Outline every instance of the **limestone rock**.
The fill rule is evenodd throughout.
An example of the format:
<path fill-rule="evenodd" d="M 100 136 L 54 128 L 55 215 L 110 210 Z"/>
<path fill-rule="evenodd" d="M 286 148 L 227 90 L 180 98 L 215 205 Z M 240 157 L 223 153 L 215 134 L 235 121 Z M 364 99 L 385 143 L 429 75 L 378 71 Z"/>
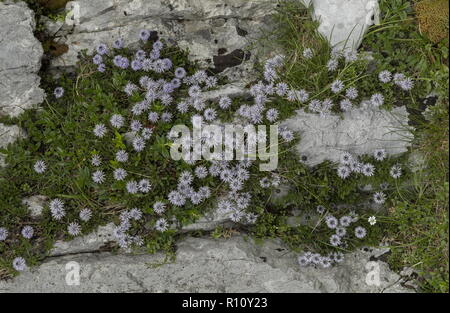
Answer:
<path fill-rule="evenodd" d="M 20 138 L 24 138 L 26 135 L 24 131 L 19 127 L 15 125 L 6 125 L 2 123 L 0 123 L 0 148 L 3 148 L 9 146 L 7 145 L 16 141 L 16 140 Z M 0 166 L 5 166 L 4 157 L 4 155 L 0 153 Z"/>
<path fill-rule="evenodd" d="M 33 32 L 35 27 L 34 14 L 23 2 L 8 4 L 0 3 L 0 102 L 0 115 L 18 116 L 26 109 L 34 107 L 43 101 L 44 95 L 44 91 L 39 87 L 40 81 L 40 77 L 36 74 L 39 71 L 41 58 L 43 54 L 43 50 L 39 41 L 34 37 Z"/>
<path fill-rule="evenodd" d="M 163 254 L 147 255 L 115 255 L 108 253 L 77 254 L 50 258 L 40 266 L 27 271 L 10 281 L 0 281 L 0 292 L 401 292 L 412 292 L 400 285 L 401 277 L 389 270 L 387 264 L 381 261 L 375 261 L 380 271 L 380 286 L 368 285 L 366 279 L 368 272 L 366 266 L 371 256 L 370 252 L 359 251 L 346 255 L 345 261 L 339 266 L 326 269 L 310 267 L 299 267 L 296 261 L 296 256 L 278 241 L 267 241 L 262 245 L 256 245 L 252 240 L 238 236 L 228 239 L 188 238 L 179 243 L 175 262 L 168 263 Z M 80 285 L 68 285 L 65 280 L 67 275 L 74 263 L 67 262 L 76 262 L 80 267 Z"/>
<path fill-rule="evenodd" d="M 42 215 L 42 211 L 44 207 L 44 205 L 48 198 L 44 196 L 40 195 L 35 195 L 37 196 L 32 196 L 28 198 L 23 199 L 22 201 L 26 206 L 27 204 L 31 217 L 36 218 L 40 217 Z"/>
<path fill-rule="evenodd" d="M 357 155 L 372 154 L 374 150 L 384 148 L 388 154 L 394 155 L 406 152 L 412 135 L 406 127 L 408 120 L 408 115 L 405 107 L 399 107 L 389 111 L 367 107 L 363 107 L 352 110 L 343 114 L 343 118 L 337 115 L 333 115 L 323 118 L 313 113 L 307 113 L 303 110 L 298 110 L 295 116 L 287 120 L 283 124 L 292 130 L 298 132 L 302 138 L 296 149 L 301 157 L 306 157 L 305 163 L 311 166 L 315 166 L 326 160 L 338 163 L 342 152 L 347 151 Z"/>

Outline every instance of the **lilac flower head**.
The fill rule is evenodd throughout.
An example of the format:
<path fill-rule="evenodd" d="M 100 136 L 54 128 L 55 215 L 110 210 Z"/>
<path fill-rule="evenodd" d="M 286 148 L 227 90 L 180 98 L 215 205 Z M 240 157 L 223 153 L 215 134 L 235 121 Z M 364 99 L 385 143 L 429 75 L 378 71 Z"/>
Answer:
<path fill-rule="evenodd" d="M 155 229 L 161 232 L 163 232 L 167 230 L 169 225 L 168 224 L 167 220 L 163 218 L 161 218 L 157 220 L 155 224 Z"/>
<path fill-rule="evenodd" d="M 103 55 L 108 53 L 108 48 L 105 44 L 101 43 L 103 44 L 99 44 L 96 48 L 96 50 L 99 55 Z"/>
<path fill-rule="evenodd" d="M 103 61 L 103 59 L 101 55 L 100 54 L 96 54 L 92 59 L 93 63 L 97 65 L 101 64 Z"/>
<path fill-rule="evenodd" d="M 124 40 L 121 38 L 118 39 L 113 42 L 113 47 L 116 49 L 122 49 L 124 46 Z"/>
<path fill-rule="evenodd" d="M 355 236 L 360 239 L 364 238 L 366 236 L 367 232 L 365 228 L 360 226 L 359 226 L 355 228 Z"/>
<path fill-rule="evenodd" d="M 22 236 L 27 239 L 31 239 L 32 238 L 34 234 L 34 230 L 33 227 L 26 225 L 28 226 L 23 227 L 22 231 L 21 232 Z"/>
<path fill-rule="evenodd" d="M 18 271 L 23 271 L 28 268 L 27 267 L 25 259 L 21 257 L 17 257 L 13 260 L 12 264 L 14 269 Z"/>
<path fill-rule="evenodd" d="M 186 70 L 184 68 L 180 67 L 179 67 L 175 69 L 175 77 L 181 79 L 183 79 L 186 75 Z"/>
<path fill-rule="evenodd" d="M 47 168 L 46 163 L 42 160 L 37 160 L 34 165 L 34 169 L 36 173 L 41 174 L 45 172 Z"/>
<path fill-rule="evenodd" d="M 64 88 L 62 87 L 56 87 L 54 90 L 54 94 L 55 98 L 61 98 L 64 94 Z"/>
<path fill-rule="evenodd" d="M 139 37 L 142 41 L 147 42 L 150 37 L 151 34 L 150 31 L 146 30 L 141 30 L 139 33 Z"/>
<path fill-rule="evenodd" d="M 72 236 L 77 236 L 81 234 L 81 226 L 76 222 L 72 222 L 68 225 L 67 229 L 68 233 Z"/>
<path fill-rule="evenodd" d="M 51 214 L 54 219 L 56 220 L 60 220 L 64 217 L 66 213 L 65 212 L 64 204 L 60 199 L 56 198 L 51 201 L 49 205 Z"/>
<path fill-rule="evenodd" d="M 92 212 L 89 208 L 85 208 L 81 210 L 79 214 L 79 218 L 83 221 L 86 222 L 90 220 L 92 216 Z"/>
<path fill-rule="evenodd" d="M 8 236 L 9 233 L 8 232 L 6 228 L 2 227 L 0 227 L 0 241 L 5 241 Z"/>

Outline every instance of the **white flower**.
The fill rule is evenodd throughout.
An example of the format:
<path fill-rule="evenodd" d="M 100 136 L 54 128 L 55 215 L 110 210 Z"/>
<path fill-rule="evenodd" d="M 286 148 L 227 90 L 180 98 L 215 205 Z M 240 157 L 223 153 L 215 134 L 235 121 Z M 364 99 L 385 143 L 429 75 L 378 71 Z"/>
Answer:
<path fill-rule="evenodd" d="M 92 212 L 89 208 L 85 208 L 80 211 L 79 216 L 82 221 L 86 222 L 90 220 L 92 216 Z"/>
<path fill-rule="evenodd" d="M 105 180 L 105 175 L 103 171 L 101 170 L 96 170 L 92 175 L 92 179 L 95 183 L 100 184 L 104 182 Z"/>
<path fill-rule="evenodd" d="M 47 168 L 46 163 L 43 161 L 42 160 L 38 160 L 34 165 L 34 169 L 36 173 L 41 174 L 45 172 Z"/>
<path fill-rule="evenodd" d="M 127 171 L 122 168 L 118 168 L 114 170 L 113 175 L 114 179 L 118 181 L 120 181 L 124 180 L 127 176 Z"/>
<path fill-rule="evenodd" d="M 143 193 L 148 193 L 151 189 L 152 186 L 150 182 L 146 179 L 141 179 L 143 180 L 140 180 L 138 184 L 139 184 L 139 191 L 141 191 Z"/>
<path fill-rule="evenodd" d="M 132 180 L 128 182 L 127 181 L 126 188 L 128 192 L 128 193 L 132 194 L 136 194 L 139 190 L 139 186 L 137 182 L 133 180 Z"/>
<path fill-rule="evenodd" d="M 34 230 L 33 227 L 26 225 L 28 226 L 23 227 L 22 231 L 21 232 L 22 236 L 27 239 L 31 239 L 32 238 L 34 234 Z"/>
<path fill-rule="evenodd" d="M 386 158 L 386 154 L 387 155 L 385 150 L 383 149 L 378 149 L 376 150 L 375 150 L 373 154 L 374 158 L 378 161 L 382 161 Z"/>
<path fill-rule="evenodd" d="M 346 91 L 346 97 L 352 100 L 356 99 L 358 96 L 358 90 L 354 87 L 349 87 Z"/>
<path fill-rule="evenodd" d="M 376 217 L 374 216 L 372 216 L 368 218 L 368 220 L 369 224 L 373 226 L 374 225 L 375 225 L 377 221 L 376 222 Z"/>
<path fill-rule="evenodd" d="M 100 138 L 104 137 L 107 131 L 106 126 L 103 124 L 97 124 L 94 128 L 94 130 L 93 131 L 95 136 Z"/>
<path fill-rule="evenodd" d="M 327 64 L 327 70 L 331 72 L 336 70 L 339 64 L 338 60 L 336 59 L 330 59 Z"/>
<path fill-rule="evenodd" d="M 120 150 L 116 153 L 115 158 L 118 162 L 127 162 L 128 160 L 128 153 L 124 150 Z"/>
<path fill-rule="evenodd" d="M 115 114 L 111 116 L 110 121 L 111 125 L 116 128 L 120 128 L 124 125 L 125 119 L 122 115 L 118 114 Z"/>
<path fill-rule="evenodd" d="M 273 108 L 270 108 L 266 113 L 266 117 L 269 122 L 275 122 L 277 119 L 279 114 L 277 109 Z"/>
<path fill-rule="evenodd" d="M 78 223 L 74 222 L 73 222 L 69 224 L 67 228 L 68 233 L 73 236 L 78 236 L 81 232 L 81 227 Z"/>
<path fill-rule="evenodd" d="M 202 179 L 207 177 L 208 175 L 208 169 L 204 166 L 198 166 L 195 170 L 195 174 L 198 178 Z"/>
<path fill-rule="evenodd" d="M 311 59 L 314 55 L 313 50 L 311 48 L 307 48 L 305 49 L 304 49 L 303 53 L 303 57 L 306 59 Z"/>
<path fill-rule="evenodd" d="M 394 178 L 394 179 L 398 179 L 402 174 L 402 168 L 398 165 L 394 165 L 390 170 L 390 176 Z"/>
<path fill-rule="evenodd" d="M 102 161 L 101 162 L 101 158 L 98 154 L 94 154 L 96 155 L 93 155 L 91 159 L 91 163 L 92 165 L 97 167 L 101 165 Z"/>
<path fill-rule="evenodd" d="M 0 241 L 2 241 L 6 240 L 6 237 L 7 239 L 9 233 L 7 229 L 3 227 L 0 227 Z"/>
<path fill-rule="evenodd" d="M 372 105 L 376 107 L 383 105 L 384 101 L 384 96 L 382 94 L 378 93 L 377 93 L 373 95 L 372 94 L 371 101 L 370 99 Z"/>
<path fill-rule="evenodd" d="M 135 151 L 139 152 L 143 151 L 146 145 L 145 140 L 141 137 L 136 135 L 132 142 L 133 147 Z"/>
<path fill-rule="evenodd" d="M 163 218 L 159 219 L 158 219 L 155 224 L 155 229 L 161 232 L 163 232 L 167 230 L 168 228 L 168 222 Z"/>
<path fill-rule="evenodd" d="M 339 93 L 344 87 L 344 85 L 342 81 L 340 80 L 335 80 L 331 85 L 331 91 L 334 93 Z"/>
<path fill-rule="evenodd" d="M 380 81 L 384 83 L 387 83 L 391 81 L 392 77 L 392 73 L 386 70 L 385 70 L 381 72 L 380 72 L 378 76 Z"/>
<path fill-rule="evenodd" d="M 162 202 L 160 201 L 158 201 L 154 203 L 153 208 L 154 212 L 158 214 L 161 214 L 165 212 L 166 205 Z"/>
<path fill-rule="evenodd" d="M 17 257 L 13 260 L 12 264 L 14 269 L 18 271 L 23 271 L 28 268 L 27 267 L 25 259 L 21 257 Z"/>
<path fill-rule="evenodd" d="M 366 176 L 373 176 L 375 171 L 375 167 L 371 164 L 369 163 L 365 163 L 367 164 L 363 164 L 361 170 L 362 174 L 364 174 Z"/>
<path fill-rule="evenodd" d="M 229 108 L 232 103 L 232 101 L 229 97 L 225 96 L 223 97 L 221 97 L 219 101 L 219 106 L 221 109 L 225 109 Z"/>
<path fill-rule="evenodd" d="M 57 199 L 52 200 L 49 205 L 51 213 L 53 218 L 57 220 L 61 220 L 65 215 L 66 213 L 65 214 L 64 204 L 60 199 L 56 198 Z"/>
<path fill-rule="evenodd" d="M 348 99 L 344 99 L 340 101 L 340 106 L 341 110 L 345 112 L 351 110 L 353 106 L 352 102 Z"/>
<path fill-rule="evenodd" d="M 351 172 L 351 171 L 349 167 L 345 165 L 342 165 L 338 167 L 337 172 L 339 177 L 343 179 L 345 179 L 350 176 Z"/>
<path fill-rule="evenodd" d="M 386 195 L 382 192 L 377 192 L 373 195 L 373 199 L 375 203 L 379 204 L 383 204 L 386 200 Z"/>

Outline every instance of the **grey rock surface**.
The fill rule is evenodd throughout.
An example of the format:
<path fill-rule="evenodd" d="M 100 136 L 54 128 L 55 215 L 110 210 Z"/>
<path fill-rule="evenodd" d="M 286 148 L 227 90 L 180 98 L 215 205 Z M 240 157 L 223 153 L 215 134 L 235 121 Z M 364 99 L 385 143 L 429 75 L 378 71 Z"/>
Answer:
<path fill-rule="evenodd" d="M 40 78 L 37 74 L 40 68 L 41 58 L 43 54 L 43 50 L 40 42 L 34 37 L 33 33 L 35 26 L 34 13 L 22 2 L 8 4 L 0 3 L 0 115 L 18 116 L 26 109 L 34 107 L 43 101 L 44 96 L 44 92 L 39 86 L 40 82 Z"/>
<path fill-rule="evenodd" d="M 340 266 L 323 269 L 308 267 L 301 268 L 297 265 L 296 256 L 278 241 L 267 241 L 262 245 L 256 245 L 252 240 L 237 236 L 229 239 L 219 240 L 189 237 L 179 243 L 176 255 L 176 260 L 172 263 L 161 254 L 149 255 L 115 255 L 105 252 L 76 254 L 49 258 L 40 266 L 27 271 L 10 281 L 0 281 L 0 292 L 312 292 L 383 292 L 396 293 L 413 291 L 401 286 L 402 278 L 388 269 L 386 262 L 374 261 L 380 268 L 380 286 L 366 284 L 367 271 L 366 267 L 372 252 L 358 251 L 347 255 L 345 260 Z M 73 275 L 74 263 L 68 262 L 77 262 L 80 269 L 80 285 L 69 285 L 77 276 Z"/>
<path fill-rule="evenodd" d="M 6 147 L 11 143 L 15 142 L 16 140 L 20 138 L 24 138 L 26 135 L 24 131 L 19 127 L 15 125 L 6 125 L 2 123 L 0 123 L 0 148 L 2 148 Z M 1 152 L 0 155 L 0 166 L 5 166 L 4 156 Z"/>
<path fill-rule="evenodd" d="M 298 110 L 295 116 L 282 123 L 300 135 L 301 140 L 296 149 L 300 156 L 306 156 L 306 164 L 314 166 L 326 160 L 338 162 L 342 153 L 347 151 L 356 155 L 371 154 L 377 149 L 384 148 L 388 154 L 394 155 L 406 152 L 412 136 L 407 127 L 408 123 L 408 115 L 405 107 L 399 107 L 389 111 L 362 106 L 344 113 L 342 118 L 336 114 L 323 118 L 316 114 Z"/>
<path fill-rule="evenodd" d="M 23 204 L 27 205 L 31 217 L 36 218 L 38 218 L 42 216 L 42 212 L 44 208 L 44 206 L 47 200 L 48 200 L 46 196 L 39 195 L 35 195 L 24 199 L 22 200 Z"/>
<path fill-rule="evenodd" d="M 268 0 L 227 0 L 218 2 L 214 0 L 154 0 L 150 1 L 138 0 L 110 0 L 100 1 L 80 0 L 74 2 L 79 18 L 67 22 L 56 35 L 60 42 L 68 45 L 69 51 L 53 61 L 52 66 L 71 66 L 76 63 L 78 53 L 85 48 L 90 52 L 101 42 L 111 44 L 113 40 L 121 37 L 125 40 L 125 44 L 133 47 L 139 40 L 137 34 L 141 29 L 145 29 L 158 31 L 158 35 L 178 45 L 184 49 L 189 49 L 190 59 L 197 61 L 204 67 L 210 68 L 217 72 L 230 72 L 225 74 L 233 79 L 239 79 L 253 71 L 254 62 L 244 62 L 250 58 L 254 59 L 254 53 L 247 53 L 246 48 L 251 40 L 258 37 L 259 30 L 263 28 L 270 28 L 270 16 L 278 1 Z M 58 25 L 47 25 L 48 30 L 53 32 Z M 231 71 L 226 69 L 235 66 L 239 68 Z"/>
<path fill-rule="evenodd" d="M 318 31 L 329 41 L 332 46 L 347 49 L 357 49 L 360 45 L 364 35 L 370 26 L 379 23 L 379 9 L 378 0 L 301 0 L 306 6 L 313 5 L 313 18 L 321 22 Z"/>
<path fill-rule="evenodd" d="M 109 223 L 103 226 L 99 226 L 97 230 L 87 235 L 78 237 L 73 240 L 69 241 L 62 241 L 60 240 L 55 242 L 54 246 L 50 252 L 50 256 L 55 256 L 68 254 L 72 254 L 83 253 L 100 250 L 102 246 L 109 242 L 116 241 L 113 234 L 115 226 L 113 223 Z"/>

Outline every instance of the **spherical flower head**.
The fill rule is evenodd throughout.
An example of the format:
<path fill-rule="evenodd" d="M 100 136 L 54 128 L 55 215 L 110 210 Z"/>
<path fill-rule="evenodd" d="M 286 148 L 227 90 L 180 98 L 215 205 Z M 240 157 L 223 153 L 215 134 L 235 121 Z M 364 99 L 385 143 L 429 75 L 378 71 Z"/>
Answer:
<path fill-rule="evenodd" d="M 349 227 L 352 222 L 352 217 L 347 215 L 346 216 L 342 216 L 339 220 L 339 224 L 343 227 Z"/>
<path fill-rule="evenodd" d="M 131 131 L 136 132 L 138 132 L 142 127 L 142 123 L 140 121 L 136 120 L 132 120 L 130 124 L 130 127 Z"/>
<path fill-rule="evenodd" d="M 405 78 L 405 79 L 399 82 L 398 85 L 399 87 L 405 91 L 407 91 L 411 90 L 414 86 L 414 81 L 410 78 Z"/>
<path fill-rule="evenodd" d="M 395 165 L 391 167 L 390 172 L 390 176 L 394 178 L 395 179 L 399 179 L 397 178 L 401 177 L 402 173 L 402 169 L 399 165 Z"/>
<path fill-rule="evenodd" d="M 207 186 L 202 186 L 201 188 L 200 186 L 198 193 L 200 194 L 203 199 L 207 199 L 211 197 L 211 191 L 209 187 Z"/>
<path fill-rule="evenodd" d="M 116 153 L 115 157 L 116 161 L 121 162 L 123 163 L 128 161 L 128 153 L 124 150 L 120 150 L 117 152 Z"/>
<path fill-rule="evenodd" d="M 173 114 L 169 112 L 163 112 L 161 115 L 161 119 L 162 121 L 167 123 L 171 122 Z"/>
<path fill-rule="evenodd" d="M 382 192 L 377 192 L 373 195 L 373 199 L 375 203 L 379 204 L 383 204 L 386 200 L 386 195 Z"/>
<path fill-rule="evenodd" d="M 189 88 L 188 93 L 190 97 L 195 98 L 199 97 L 201 94 L 201 89 L 198 85 L 194 85 Z"/>
<path fill-rule="evenodd" d="M 9 234 L 8 230 L 5 228 L 4 227 L 0 227 L 0 241 L 5 241 Z"/>
<path fill-rule="evenodd" d="M 143 214 L 141 210 L 137 208 L 134 208 L 130 210 L 129 214 L 130 218 L 137 221 L 141 219 L 143 215 Z"/>
<path fill-rule="evenodd" d="M 102 63 L 103 64 L 99 64 L 97 70 L 102 73 L 106 71 L 106 65 Z"/>
<path fill-rule="evenodd" d="M 34 167 L 34 171 L 39 174 L 41 174 L 45 172 L 47 168 L 46 164 L 43 160 L 39 160 L 35 162 Z"/>
<path fill-rule="evenodd" d="M 143 61 L 141 60 L 145 59 L 146 55 L 146 52 L 143 50 L 138 50 L 137 52 L 136 50 L 135 56 L 136 60 Z"/>
<path fill-rule="evenodd" d="M 364 238 L 366 236 L 367 232 L 365 228 L 360 226 L 359 226 L 355 228 L 355 236 L 360 239 Z"/>
<path fill-rule="evenodd" d="M 171 191 L 168 195 L 168 199 L 171 204 L 175 206 L 181 207 L 181 206 L 185 205 L 186 201 L 186 198 L 179 192 L 175 190 L 173 191 Z"/>
<path fill-rule="evenodd" d="M 278 77 L 278 76 L 275 69 L 271 67 L 266 67 L 263 74 L 266 81 L 270 83 L 274 82 Z"/>
<path fill-rule="evenodd" d="M 84 222 L 88 222 L 91 218 L 92 216 L 92 212 L 89 208 L 85 208 L 81 210 L 79 214 L 79 218 Z"/>
<path fill-rule="evenodd" d="M 328 71 L 332 72 L 336 70 L 339 64 L 339 63 L 337 59 L 330 59 L 328 62 L 326 68 L 327 66 Z"/>
<path fill-rule="evenodd" d="M 154 212 L 159 215 L 164 213 L 166 208 L 166 204 L 164 202 L 158 201 L 154 203 L 153 208 Z"/>
<path fill-rule="evenodd" d="M 92 165 L 97 167 L 101 165 L 102 161 L 101 162 L 101 157 L 97 154 L 93 154 L 95 155 L 92 155 L 91 159 L 91 163 Z"/>
<path fill-rule="evenodd" d="M 308 106 L 309 110 L 313 112 L 318 112 L 320 111 L 322 106 L 322 102 L 320 100 L 316 99 L 315 99 L 311 101 L 310 102 Z"/>
<path fill-rule="evenodd" d="M 280 133 L 280 134 L 283 139 L 285 142 L 289 142 L 293 140 L 294 139 L 294 135 L 292 131 L 288 130 L 285 130 Z"/>
<path fill-rule="evenodd" d="M 175 69 L 174 73 L 175 77 L 179 79 L 183 79 L 186 75 L 186 70 L 184 68 L 180 67 L 179 67 Z"/>
<path fill-rule="evenodd" d="M 345 152 L 341 154 L 340 159 L 340 163 L 346 165 L 350 165 L 354 160 L 354 159 L 351 153 L 347 152 Z"/>
<path fill-rule="evenodd" d="M 139 60 L 132 60 L 131 65 L 131 67 L 134 71 L 138 71 L 142 69 L 143 67 L 142 62 Z"/>
<path fill-rule="evenodd" d="M 358 55 L 356 51 L 352 50 L 345 50 L 343 54 L 346 62 L 348 63 L 356 61 L 358 59 Z"/>
<path fill-rule="evenodd" d="M 131 194 L 137 194 L 139 190 L 139 186 L 137 181 L 132 180 L 128 182 L 127 181 L 126 188 L 127 192 Z"/>
<path fill-rule="evenodd" d="M 303 54 L 303 56 L 305 59 L 309 59 L 313 58 L 314 54 L 312 49 L 311 48 L 308 48 L 304 49 Z"/>
<path fill-rule="evenodd" d="M 354 87 L 350 87 L 346 89 L 346 97 L 352 100 L 353 100 L 357 98 L 359 93 L 358 94 L 358 90 Z"/>
<path fill-rule="evenodd" d="M 309 98 L 309 94 L 306 90 L 302 89 L 297 91 L 296 92 L 296 96 L 299 102 L 301 103 L 305 103 Z"/>
<path fill-rule="evenodd" d="M 153 49 L 160 50 L 164 47 L 164 44 L 160 41 L 159 40 L 153 43 Z"/>
<path fill-rule="evenodd" d="M 372 216 L 368 218 L 368 221 L 371 226 L 375 225 L 377 221 L 375 216 Z"/>
<path fill-rule="evenodd" d="M 371 164 L 369 163 L 365 163 L 367 164 L 363 164 L 361 169 L 361 173 L 366 176 L 370 177 L 374 175 L 375 171 L 375 167 Z"/>
<path fill-rule="evenodd" d="M 275 88 L 276 94 L 280 96 L 285 96 L 289 90 L 289 88 L 287 84 L 282 82 L 280 83 L 278 83 Z"/>
<path fill-rule="evenodd" d="M 387 83 L 391 81 L 392 79 L 392 73 L 390 71 L 384 70 L 385 71 L 381 71 L 378 76 L 379 80 L 383 83 Z"/>
<path fill-rule="evenodd" d="M 370 101 L 373 106 L 376 107 L 380 107 L 384 102 L 384 96 L 382 94 L 378 93 L 374 94 L 373 94 Z"/>
<path fill-rule="evenodd" d="M 208 169 L 204 166 L 197 166 L 195 170 L 195 176 L 199 178 L 199 179 L 203 179 L 207 177 L 208 175 Z"/>
<path fill-rule="evenodd" d="M 122 168 L 118 168 L 114 170 L 113 175 L 114 179 L 118 181 L 123 181 L 127 176 L 127 171 Z"/>
<path fill-rule="evenodd" d="M 206 79 L 205 84 L 206 88 L 212 88 L 216 87 L 218 82 L 217 78 L 213 76 L 210 76 Z"/>
<path fill-rule="evenodd" d="M 33 227 L 29 226 L 25 226 L 24 228 L 23 226 L 21 233 L 23 237 L 27 239 L 31 239 L 32 238 L 34 234 L 34 230 Z"/>
<path fill-rule="evenodd" d="M 318 214 L 323 214 L 326 210 L 326 208 L 322 205 L 317 205 L 316 210 Z"/>
<path fill-rule="evenodd" d="M 398 85 L 399 83 L 405 79 L 406 79 L 406 76 L 402 73 L 395 73 L 393 77 L 393 79 L 394 83 Z"/>
<path fill-rule="evenodd" d="M 104 55 L 108 53 L 108 48 L 105 44 L 101 43 L 103 44 L 99 44 L 96 48 L 97 53 L 100 55 Z"/>
<path fill-rule="evenodd" d="M 55 98 L 61 98 L 64 94 L 64 88 L 62 87 L 56 87 L 54 90 L 54 94 Z"/>
<path fill-rule="evenodd" d="M 204 111 L 204 117 L 206 121 L 213 121 L 215 120 L 217 116 L 217 113 L 214 109 L 210 108 L 209 108 Z"/>
<path fill-rule="evenodd" d="M 161 218 L 157 220 L 155 224 L 155 229 L 158 231 L 163 232 L 167 231 L 169 225 L 168 224 L 167 220 L 163 218 Z"/>
<path fill-rule="evenodd" d="M 118 39 L 113 42 L 113 47 L 116 49 L 122 49 L 124 46 L 124 40 L 121 38 Z"/>
<path fill-rule="evenodd" d="M 266 117 L 269 122 L 274 122 L 278 119 L 279 113 L 277 109 L 274 108 L 270 108 L 266 113 Z"/>
<path fill-rule="evenodd" d="M 55 220 L 60 220 L 64 217 L 66 213 L 65 214 L 64 202 L 57 198 L 55 199 L 54 199 L 50 202 L 49 206 L 52 216 Z"/>
<path fill-rule="evenodd" d="M 192 183 L 193 179 L 193 175 L 188 171 L 184 171 L 180 174 L 179 181 L 180 184 L 189 185 Z"/>
<path fill-rule="evenodd" d="M 25 259 L 21 257 L 15 257 L 12 262 L 13 268 L 17 271 L 23 271 L 27 269 L 27 267 Z"/>
<path fill-rule="evenodd" d="M 385 150 L 386 149 L 379 149 L 375 150 L 373 154 L 374 158 L 378 161 L 382 161 L 386 158 L 387 154 Z"/>
<path fill-rule="evenodd" d="M 334 93 L 339 93 L 344 87 L 344 85 L 342 81 L 340 80 L 335 80 L 331 85 L 331 91 Z"/>
<path fill-rule="evenodd" d="M 157 122 L 159 119 L 159 114 L 156 112 L 149 112 L 148 116 L 148 120 L 153 123 Z"/>
<path fill-rule="evenodd" d="M 67 229 L 68 233 L 72 236 L 77 236 L 81 234 L 81 226 L 76 222 L 72 222 L 68 225 Z"/>
<path fill-rule="evenodd" d="M 98 184 L 102 184 L 105 180 L 105 175 L 103 171 L 101 170 L 96 170 L 92 175 L 92 179 L 94 183 Z"/>
<path fill-rule="evenodd" d="M 345 165 L 342 165 L 338 167 L 337 172 L 338 175 L 341 179 L 345 179 L 349 177 L 351 173 L 351 171 L 349 167 Z"/>
<path fill-rule="evenodd" d="M 344 99 L 340 101 L 340 107 L 343 112 L 346 112 L 351 110 L 353 106 L 352 102 L 348 99 Z"/>
<path fill-rule="evenodd" d="M 147 193 L 151 190 L 152 186 L 148 179 L 141 179 L 138 184 L 139 186 L 139 191 L 143 193 Z"/>
<path fill-rule="evenodd" d="M 330 215 L 325 218 L 326 225 L 327 223 L 328 228 L 333 229 L 335 229 L 338 225 L 339 224 L 337 219 L 333 216 Z"/>
<path fill-rule="evenodd" d="M 100 54 L 96 54 L 92 59 L 93 64 L 99 65 L 99 64 L 103 63 L 103 59 L 101 55 Z"/>
<path fill-rule="evenodd" d="M 336 235 L 338 235 L 340 237 L 344 237 L 346 234 L 347 233 L 346 228 L 342 227 L 337 227 L 336 230 Z"/>
<path fill-rule="evenodd" d="M 93 130 L 94 135 L 99 138 L 103 138 L 106 134 L 107 133 L 107 129 L 105 125 L 103 124 L 96 124 Z"/>
<path fill-rule="evenodd" d="M 125 119 L 122 115 L 118 114 L 113 114 L 110 119 L 110 121 L 111 125 L 115 128 L 119 128 L 123 127 L 124 123 L 125 123 Z"/>
<path fill-rule="evenodd" d="M 151 34 L 150 31 L 146 30 L 140 30 L 139 32 L 139 36 L 140 40 L 144 41 L 144 42 L 148 41 L 148 38 L 149 40 Z"/>
<path fill-rule="evenodd" d="M 333 246 L 339 246 L 341 243 L 341 237 L 335 234 L 333 234 L 330 238 L 330 244 Z"/>
<path fill-rule="evenodd" d="M 229 96 L 224 96 L 219 99 L 219 107 L 222 109 L 227 109 L 231 106 L 232 102 L 231 98 L 227 97 Z"/>
<path fill-rule="evenodd" d="M 142 137 L 138 136 L 135 136 L 132 142 L 133 147 L 136 152 L 140 152 L 144 150 L 146 145 L 145 141 Z"/>

